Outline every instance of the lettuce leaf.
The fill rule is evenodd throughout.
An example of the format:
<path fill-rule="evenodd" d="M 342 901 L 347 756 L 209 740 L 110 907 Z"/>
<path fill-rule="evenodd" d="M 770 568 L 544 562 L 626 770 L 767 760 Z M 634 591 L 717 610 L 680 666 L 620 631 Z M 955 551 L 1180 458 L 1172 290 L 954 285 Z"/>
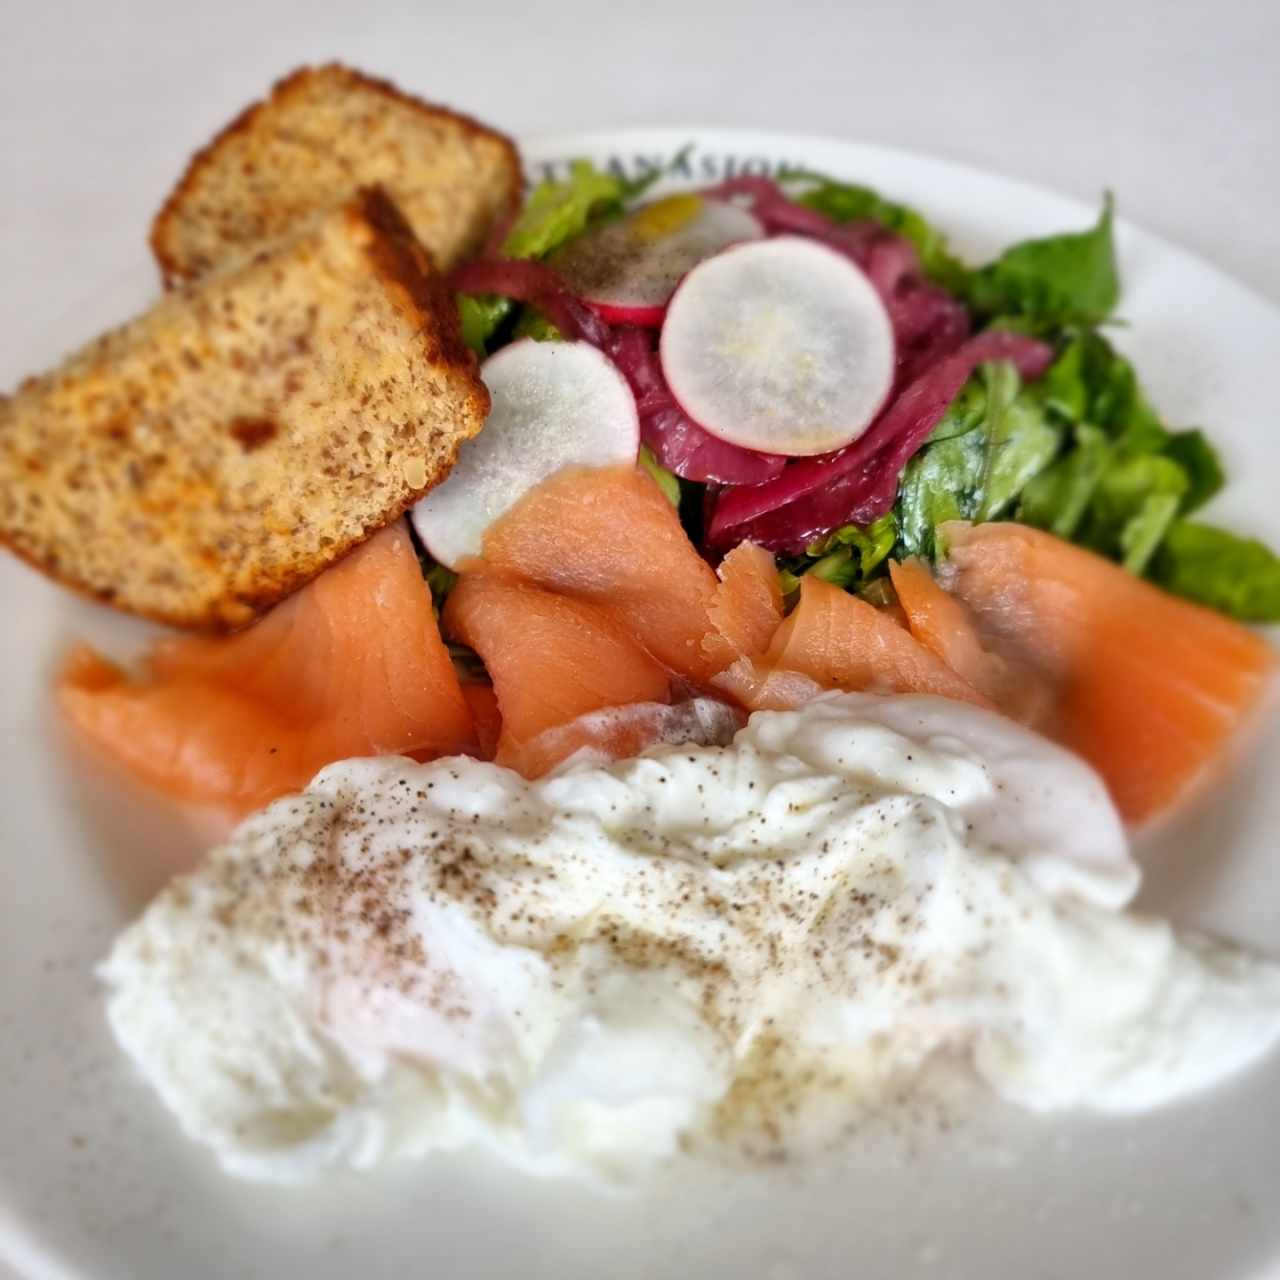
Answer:
<path fill-rule="evenodd" d="M 649 446 L 641 444 L 638 455 L 638 462 L 653 478 L 664 495 L 673 507 L 679 508 L 681 499 L 680 481 L 672 472 L 662 466 Z"/>
<path fill-rule="evenodd" d="M 1225 474 L 1216 451 L 1200 429 L 1190 429 L 1172 434 L 1164 448 L 1165 454 L 1179 463 L 1187 474 L 1189 484 L 1182 501 L 1181 514 L 1189 514 L 1200 508 L 1221 490 L 1225 483 Z"/>
<path fill-rule="evenodd" d="M 1152 492 L 1147 495 L 1133 514 L 1120 529 L 1117 549 L 1125 569 L 1136 575 L 1142 575 L 1177 514 L 1182 495 L 1166 492 Z"/>
<path fill-rule="evenodd" d="M 1103 429 L 1128 452 L 1152 452 L 1164 448 L 1172 438 L 1143 391 L 1131 363 L 1117 352 L 1106 339 L 1093 330 L 1073 335 L 1038 386 L 1046 405 L 1065 423 L 1086 422 Z"/>
<path fill-rule="evenodd" d="M 887 575 L 881 575 L 862 584 L 856 589 L 856 594 L 868 603 L 879 609 L 891 608 L 899 604 L 899 599 L 890 579 Z"/>
<path fill-rule="evenodd" d="M 569 239 L 583 231 L 591 221 L 618 212 L 630 192 L 644 187 L 626 183 L 583 160 L 572 161 L 568 178 L 562 181 L 544 181 L 533 190 L 503 243 L 502 254 L 512 258 L 542 258 Z M 497 295 L 457 295 L 463 340 L 482 360 L 488 352 L 491 339 L 513 313 L 516 305 L 508 298 Z M 559 335 L 541 330 L 528 335 L 542 339 Z"/>
<path fill-rule="evenodd" d="M 992 263 L 970 275 L 967 292 L 970 303 L 980 314 L 1024 316 L 1046 329 L 1082 324 L 1097 324 L 1109 317 L 1119 298 L 1119 282 L 1113 238 L 1113 201 L 1108 193 L 1097 223 L 1090 230 L 1025 241 L 1008 249 Z"/>
<path fill-rule="evenodd" d="M 936 545 L 936 529 L 947 521 L 969 518 L 976 507 L 978 488 L 985 456 L 984 442 L 978 430 L 923 448 L 905 468 L 900 481 L 896 506 L 900 545 L 903 554 L 930 558 L 943 549 Z"/>
<path fill-rule="evenodd" d="M 525 306 L 521 308 L 518 319 L 511 332 L 512 341 L 522 338 L 530 338 L 536 341 L 559 341 L 564 338 L 559 329 L 540 312 L 533 307 Z"/>
<path fill-rule="evenodd" d="M 1037 398 L 1020 394 L 1020 379 L 1014 366 L 1006 361 L 983 366 L 981 375 L 987 386 L 988 409 L 985 430 L 985 453 L 978 503 L 972 518 L 978 521 L 991 521 L 1012 505 L 1028 483 L 1050 463 L 1058 452 L 1061 439 L 1060 431 L 1050 424 Z"/>
<path fill-rule="evenodd" d="M 1086 545 L 1120 562 L 1133 573 L 1144 573 L 1174 519 L 1200 507 L 1223 485 L 1223 474 L 1216 452 L 1199 430 L 1169 432 L 1144 393 L 1132 365 L 1097 332 L 1086 330 L 1071 337 L 1040 383 L 1038 393 L 1050 413 L 1060 421 L 1075 424 L 1070 444 L 1064 455 L 1026 487 L 1018 513 L 1019 518 Z"/>
<path fill-rule="evenodd" d="M 833 536 L 837 543 L 850 549 L 851 553 L 857 556 L 859 571 L 862 578 L 869 578 L 893 550 L 897 537 L 896 519 L 891 511 L 865 527 L 852 524 L 841 527 Z"/>
<path fill-rule="evenodd" d="M 866 581 L 877 572 L 896 544 L 897 528 L 894 513 L 888 513 L 865 527 L 849 523 L 806 547 L 806 557 L 792 557 L 780 572 L 784 596 L 798 589 L 800 578 L 807 572 L 843 588 L 848 589 Z"/>
<path fill-rule="evenodd" d="M 1174 519 L 1198 508 L 1222 487 L 1223 473 L 1216 453 L 1199 429 L 1170 433 L 1142 390 L 1132 365 L 1094 330 L 1074 334 L 1038 386 L 1038 394 L 1054 418 L 1075 425 L 1066 453 L 1025 488 L 1017 518 L 1083 543 L 1119 561 L 1134 573 L 1143 573 Z"/>
<path fill-rule="evenodd" d="M 1223 529 L 1191 521 L 1173 521 L 1151 563 L 1151 575 L 1156 582 L 1172 592 L 1246 622 L 1280 622 L 1280 558 L 1259 540 L 1237 536 Z"/>
<path fill-rule="evenodd" d="M 1186 472 L 1176 461 L 1158 454 L 1148 454 L 1115 459 L 1102 475 L 1094 495 L 1082 540 L 1104 554 L 1117 558 L 1133 573 L 1142 573 L 1161 536 L 1172 522 L 1190 485 Z"/>
<path fill-rule="evenodd" d="M 781 593 L 786 600 L 799 591 L 804 568 L 797 570 L 783 566 L 778 569 L 778 578 Z"/>
<path fill-rule="evenodd" d="M 841 547 L 816 561 L 804 571 L 842 588 L 846 589 L 856 584 L 859 579 L 858 565 L 848 548 Z M 796 574 L 797 578 L 803 574 Z"/>
<path fill-rule="evenodd" d="M 971 377 L 953 400 L 925 443 L 932 444 L 963 435 L 981 425 L 987 414 L 987 388 L 983 379 Z"/>
<path fill-rule="evenodd" d="M 1108 349 L 1109 358 L 1096 386 L 1089 420 L 1105 426 L 1121 448 L 1131 452 L 1155 451 L 1166 446 L 1169 440 L 1169 433 L 1141 387 L 1131 363 L 1111 350 L 1105 340 L 1094 334 L 1092 339 Z"/>
<path fill-rule="evenodd" d="M 592 217 L 611 208 L 619 208 L 625 195 L 623 185 L 619 179 L 598 169 L 588 161 L 576 160 L 571 163 L 568 177 L 562 181 L 545 180 L 533 190 L 503 243 L 503 254 L 513 258 L 542 258 L 585 229 Z"/>
<path fill-rule="evenodd" d="M 514 305 L 511 299 L 497 295 L 480 295 L 458 294 L 456 298 L 463 340 L 482 361 L 486 355 L 488 340 L 512 311 Z"/>
<path fill-rule="evenodd" d="M 845 222 L 857 219 L 871 219 L 911 241 L 919 255 L 923 272 L 937 284 L 957 294 L 965 293 L 969 272 L 963 263 L 949 252 L 945 236 L 915 209 L 886 199 L 870 187 L 839 181 L 808 172 L 789 175 L 786 180 L 816 181 L 818 185 L 796 197 L 798 203 L 808 206 L 838 222 Z"/>
<path fill-rule="evenodd" d="M 1113 446 L 1102 429 L 1086 423 L 1078 423 L 1074 429 L 1072 446 L 1062 457 L 1029 481 L 1022 493 L 1016 519 L 1047 530 L 1064 539 L 1071 539 L 1084 519 L 1098 484 L 1113 457 Z"/>
<path fill-rule="evenodd" d="M 432 595 L 434 603 L 437 609 L 441 608 L 458 580 L 458 575 L 454 572 L 438 562 L 432 561 L 424 571 L 424 575 Z"/>
<path fill-rule="evenodd" d="M 897 505 L 899 547 L 902 554 L 932 557 L 943 550 L 937 543 L 937 526 L 951 519 L 988 520 L 1009 509 L 1032 479 L 1052 463 L 1061 446 L 1061 428 L 1051 423 L 1041 400 L 1032 388 L 1023 388 L 1012 364 L 1001 362 L 984 365 L 955 400 L 929 442 L 908 464 L 900 481 Z M 966 430 L 957 429 L 976 416 L 978 420 Z"/>
<path fill-rule="evenodd" d="M 1072 423 L 1080 422 L 1090 417 L 1094 402 L 1095 366 L 1100 351 L 1093 341 L 1094 335 L 1089 333 L 1074 338 L 1066 345 L 1044 375 L 1040 383 L 1041 395 L 1047 406 L 1065 421 Z"/>

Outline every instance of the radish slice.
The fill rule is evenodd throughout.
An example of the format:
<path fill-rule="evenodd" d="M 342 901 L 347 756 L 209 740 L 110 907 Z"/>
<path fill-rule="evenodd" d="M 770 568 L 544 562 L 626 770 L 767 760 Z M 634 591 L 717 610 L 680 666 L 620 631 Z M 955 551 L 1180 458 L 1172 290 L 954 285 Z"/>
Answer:
<path fill-rule="evenodd" d="M 785 236 L 730 248 L 695 267 L 679 286 L 668 308 L 660 343 L 661 364 L 670 389 L 686 413 L 707 431 L 742 448 L 794 456 L 821 454 L 841 448 L 865 432 L 886 400 L 893 384 L 895 351 L 891 320 L 869 278 L 844 256 L 813 240 Z"/>
<path fill-rule="evenodd" d="M 765 233 L 761 222 L 742 207 L 692 194 L 681 194 L 644 205 L 620 219 L 574 240 L 550 261 L 571 292 L 590 304 L 607 322 L 655 326 L 661 325 L 665 307 L 683 276 L 696 264 L 734 243 L 761 239 Z"/>
<path fill-rule="evenodd" d="M 463 445 L 451 473 L 416 505 L 411 514 L 414 527 L 431 555 L 451 569 L 481 552 L 485 530 L 539 482 L 568 465 L 599 467 L 635 461 L 639 446 L 639 425 L 635 399 L 624 377 L 600 351 L 584 342 L 540 342 L 524 339 L 502 349 L 481 366 L 481 376 L 491 394 L 492 408 L 480 434 Z"/>

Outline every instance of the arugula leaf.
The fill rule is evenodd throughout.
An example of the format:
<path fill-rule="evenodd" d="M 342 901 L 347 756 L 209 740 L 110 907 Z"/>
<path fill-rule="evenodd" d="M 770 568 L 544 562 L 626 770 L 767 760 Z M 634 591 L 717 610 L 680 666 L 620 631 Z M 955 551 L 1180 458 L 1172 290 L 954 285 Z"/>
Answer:
<path fill-rule="evenodd" d="M 571 163 L 568 178 L 562 181 L 546 180 L 533 190 L 503 243 L 503 254 L 513 258 L 541 258 L 586 228 L 588 221 L 604 207 L 621 205 L 625 189 L 619 179 L 598 169 L 588 161 L 576 160 Z"/>
<path fill-rule="evenodd" d="M 679 508 L 681 497 L 681 489 L 679 479 L 670 471 L 661 465 L 649 446 L 641 444 L 638 455 L 638 462 L 653 478 L 664 495 L 673 507 Z"/>
<path fill-rule="evenodd" d="M 1084 518 L 1095 490 L 1113 455 L 1113 447 L 1102 428 L 1079 422 L 1075 429 L 1073 446 L 1057 461 L 1029 481 L 1022 493 L 1016 519 L 1048 530 L 1062 538 L 1070 540 Z"/>
<path fill-rule="evenodd" d="M 1259 540 L 1241 537 L 1216 527 L 1179 519 L 1171 524 L 1151 564 L 1153 580 L 1172 592 L 1246 622 L 1280 622 L 1280 558 Z"/>
<path fill-rule="evenodd" d="M 818 182 L 817 186 L 799 195 L 797 202 L 820 212 L 840 223 L 858 219 L 871 219 L 911 241 L 919 255 L 923 271 L 931 280 L 952 292 L 964 294 L 968 278 L 968 268 L 948 251 L 946 237 L 914 208 L 885 199 L 873 189 L 863 185 L 839 182 L 819 174 L 807 172 L 787 174 L 783 181 L 805 180 Z"/>
<path fill-rule="evenodd" d="M 1225 482 L 1225 474 L 1216 451 L 1199 428 L 1173 433 L 1164 449 L 1164 453 L 1179 463 L 1188 475 L 1189 486 L 1182 499 L 1181 514 L 1188 514 L 1200 508 L 1222 489 Z"/>
<path fill-rule="evenodd" d="M 1119 298 L 1119 283 L 1113 239 L 1113 201 L 1108 193 L 1097 224 L 1089 230 L 1022 242 L 1005 251 L 997 260 L 969 276 L 968 298 L 976 310 L 988 317 L 1005 313 L 1026 317 L 1047 328 L 1099 323 L 1109 316 Z"/>

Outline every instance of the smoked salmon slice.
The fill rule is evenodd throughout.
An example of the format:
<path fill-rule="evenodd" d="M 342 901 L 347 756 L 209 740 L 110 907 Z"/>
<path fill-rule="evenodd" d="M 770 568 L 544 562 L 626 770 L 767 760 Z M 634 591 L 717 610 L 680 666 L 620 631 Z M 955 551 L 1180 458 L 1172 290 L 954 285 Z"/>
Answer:
<path fill-rule="evenodd" d="M 832 584 L 810 574 L 801 579 L 799 603 L 777 630 L 762 660 L 738 662 L 713 680 L 715 686 L 733 695 L 748 709 L 792 709 L 820 689 L 890 693 L 929 693 L 991 707 L 992 703 L 890 616 Z"/>
<path fill-rule="evenodd" d="M 1212 773 L 1230 738 L 1259 706 L 1275 664 L 1274 652 L 1260 636 L 1218 614 L 1167 594 L 1102 558 L 1032 527 L 1009 523 L 971 525 L 956 523 L 943 526 L 951 550 L 941 573 L 945 586 L 969 609 L 988 648 L 1002 647 L 1036 669 L 1054 693 L 1054 705 L 1044 731 L 1091 763 L 1105 779 L 1124 819 L 1137 825 L 1174 806 Z"/>
<path fill-rule="evenodd" d="M 476 750 L 473 719 L 435 621 L 430 597 L 406 529 L 399 523 L 383 530 L 243 632 L 225 637 L 184 637 L 163 641 L 151 652 L 137 680 L 83 647 L 70 656 L 59 677 L 57 695 L 64 713 L 79 732 L 146 782 L 185 802 L 217 806 L 236 817 L 304 786 L 323 765 L 347 757 L 394 753 L 429 757 Z"/>
<path fill-rule="evenodd" d="M 478 652 L 491 677 L 502 724 L 494 759 L 529 777 L 539 776 L 574 748 L 537 741 L 545 731 L 558 728 L 587 713 L 632 703 L 670 702 L 671 674 L 636 641 L 617 616 L 587 601 L 560 595 L 508 573 L 499 572 L 478 563 L 465 571 L 449 596 L 442 616 L 446 633 Z"/>
<path fill-rule="evenodd" d="M 494 757 L 501 734 L 502 718 L 495 691 L 490 683 L 465 682 L 460 688 L 473 718 L 479 758 L 490 762 Z"/>
<path fill-rule="evenodd" d="M 975 619 L 964 603 L 946 591 L 936 580 L 926 564 L 915 557 L 900 562 L 889 561 L 890 576 L 905 625 L 920 643 L 943 660 L 950 668 L 1012 718 L 1034 727 L 1044 723 L 1054 697 L 1050 683 L 1024 663 L 986 648 Z"/>
<path fill-rule="evenodd" d="M 727 746 L 746 722 L 745 712 L 725 702 L 706 698 L 698 698 L 673 704 L 642 702 L 591 711 L 565 724 L 546 729 L 525 746 L 524 758 L 537 777 L 570 757 L 583 753 L 591 764 L 636 757 L 649 748 L 659 745 Z"/>
<path fill-rule="evenodd" d="M 771 553 L 751 542 L 743 542 L 729 552 L 718 567 L 719 582 L 708 606 L 711 629 L 702 641 L 703 652 L 719 671 L 744 657 L 757 658 L 765 653 L 784 616 L 782 591 L 775 560 Z"/>
<path fill-rule="evenodd" d="M 670 503 L 649 475 L 638 467 L 612 467 L 593 470 L 570 468 L 557 473 L 529 493 L 486 532 L 482 550 L 483 564 L 559 595 L 598 606 L 617 618 L 650 655 L 672 672 L 703 685 L 716 668 L 703 650 L 702 641 L 712 629 L 707 611 L 717 588 L 716 576 L 691 543 Z"/>
<path fill-rule="evenodd" d="M 990 655 L 985 651 L 964 605 L 938 585 L 928 567 L 919 559 L 911 558 L 901 562 L 889 562 L 890 578 L 912 635 L 974 687 L 986 689 L 989 679 Z"/>

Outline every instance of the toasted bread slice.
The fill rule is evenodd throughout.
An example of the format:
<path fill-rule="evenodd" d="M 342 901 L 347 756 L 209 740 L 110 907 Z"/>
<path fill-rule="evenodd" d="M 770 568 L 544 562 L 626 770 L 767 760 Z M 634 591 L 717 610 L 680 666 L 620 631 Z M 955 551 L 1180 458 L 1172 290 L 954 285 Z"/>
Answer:
<path fill-rule="evenodd" d="M 168 284 L 195 280 L 247 250 L 286 234 L 314 213 L 349 199 L 357 187 L 378 184 L 388 192 L 443 272 L 480 250 L 492 225 L 514 213 L 521 190 L 519 157 L 511 140 L 468 118 L 403 94 L 390 84 L 333 64 L 298 70 L 277 84 L 267 99 L 248 108 L 194 157 L 153 223 L 150 242 Z"/>
<path fill-rule="evenodd" d="M 462 443 L 481 429 L 489 398 L 460 335 L 453 297 L 385 193 L 370 188 L 345 205 L 318 216 L 292 239 L 197 284 L 166 295 L 150 312 L 92 342 L 53 372 L 30 379 L 0 405 L 0 541 L 57 579 L 123 609 L 182 627 L 224 629 L 244 624 L 406 509 L 448 472 Z"/>

